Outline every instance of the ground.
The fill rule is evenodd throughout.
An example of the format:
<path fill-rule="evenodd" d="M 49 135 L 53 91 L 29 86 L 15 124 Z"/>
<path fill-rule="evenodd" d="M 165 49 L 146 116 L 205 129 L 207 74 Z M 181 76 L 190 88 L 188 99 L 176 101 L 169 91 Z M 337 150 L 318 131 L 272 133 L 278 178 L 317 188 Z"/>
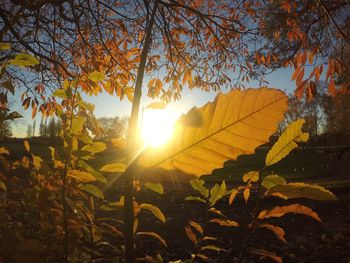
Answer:
<path fill-rule="evenodd" d="M 277 240 L 271 232 L 264 230 L 258 230 L 247 240 L 246 253 L 252 247 L 261 248 L 272 251 L 283 258 L 284 262 L 350 262 L 350 156 L 344 156 L 339 160 L 337 155 L 308 151 L 296 151 L 267 172 L 278 174 L 286 178 L 290 181 L 305 181 L 326 186 L 334 192 L 338 199 L 337 201 L 327 202 L 304 200 L 296 200 L 295 202 L 307 205 L 317 212 L 322 220 L 321 223 L 302 215 L 296 215 L 290 214 L 278 219 L 267 221 L 283 228 L 286 233 L 286 243 Z M 219 202 L 217 207 L 228 218 L 239 222 L 239 227 L 224 227 L 211 223 L 206 223 L 214 214 L 208 214 L 204 205 L 193 201 L 185 201 L 186 195 L 196 195 L 188 183 L 163 183 L 165 193 L 161 195 L 146 189 L 136 193 L 136 200 L 140 203 L 151 203 L 159 206 L 166 216 L 166 222 L 162 223 L 153 217 L 150 213 L 141 211 L 139 222 L 139 231 L 153 231 L 159 233 L 167 242 L 167 248 L 163 247 L 156 239 L 145 237 L 136 237 L 137 255 L 141 259 L 145 254 L 154 255 L 159 252 L 165 261 L 189 258 L 193 252 L 198 254 L 199 250 L 186 236 L 184 227 L 190 219 L 199 223 L 204 227 L 205 235 L 214 236 L 219 239 L 212 243 L 226 250 L 225 252 L 204 252 L 216 262 L 238 262 L 249 231 L 248 227 L 254 210 L 256 195 L 254 191 L 247 205 L 240 195 L 231 206 L 226 198 Z M 228 182 L 229 189 L 239 184 L 244 173 L 250 170 L 258 170 L 262 166 L 267 149 L 260 149 L 255 155 L 247 156 L 242 156 L 236 161 L 226 163 L 224 168 L 216 171 L 210 176 L 203 177 L 209 185 L 224 179 Z M 34 153 L 49 159 L 48 141 L 39 140 L 30 140 L 31 148 Z M 18 157 L 24 152 L 23 140 L 10 140 L 0 142 L 0 147 L 6 147 Z M 108 151 L 91 163 L 97 170 L 104 164 L 115 160 L 117 153 Z M 274 206 L 287 204 L 292 202 L 269 198 L 262 201 L 259 205 L 259 209 L 265 209 Z M 107 196 L 116 199 L 121 193 L 123 185 L 121 180 L 116 186 L 110 189 Z M 244 262 L 256 262 L 260 257 L 245 253 Z M 108 215 L 114 217 L 121 215 L 121 210 Z M 51 145 L 57 147 L 59 142 L 52 141 Z M 266 258 L 262 261 L 270 262 Z"/>

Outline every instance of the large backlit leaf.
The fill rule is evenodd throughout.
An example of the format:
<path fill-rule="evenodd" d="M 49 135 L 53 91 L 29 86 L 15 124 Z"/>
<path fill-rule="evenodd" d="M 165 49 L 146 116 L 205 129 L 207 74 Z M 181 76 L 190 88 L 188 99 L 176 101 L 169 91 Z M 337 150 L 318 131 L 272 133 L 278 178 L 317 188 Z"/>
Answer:
<path fill-rule="evenodd" d="M 175 124 L 172 138 L 167 144 L 160 147 L 150 147 L 146 149 L 140 157 L 139 163 L 142 167 L 149 168 L 153 168 L 158 167 L 167 170 L 180 170 L 188 174 L 199 176 L 206 174 L 210 174 L 214 169 L 222 167 L 224 162 L 230 159 L 236 159 L 240 155 L 253 153 L 256 147 L 268 142 L 270 136 L 275 132 L 278 122 L 282 120 L 284 114 L 287 109 L 287 96 L 279 90 L 264 88 L 258 89 L 248 89 L 244 91 L 234 90 L 227 94 L 220 93 L 216 98 L 214 102 L 208 103 L 204 106 L 200 108 L 194 108 L 187 114 L 181 117 Z"/>
<path fill-rule="evenodd" d="M 266 195 L 272 195 L 280 197 L 285 199 L 302 198 L 306 198 L 316 200 L 337 200 L 334 194 L 325 188 L 321 186 L 303 183 L 289 183 L 285 184 L 277 185 L 269 189 L 266 193 Z"/>
<path fill-rule="evenodd" d="M 295 121 L 288 126 L 267 154 L 265 162 L 266 166 L 272 165 L 278 162 L 282 159 L 286 157 L 293 149 L 297 147 L 297 142 L 306 142 L 308 139 L 308 133 L 303 133 L 301 129 L 303 124 L 304 124 L 306 120 L 300 119 Z"/>
<path fill-rule="evenodd" d="M 290 204 L 292 205 L 284 206 L 278 206 L 270 210 L 264 210 L 259 213 L 258 218 L 261 219 L 275 217 L 281 217 L 288 213 L 292 213 L 303 214 L 311 217 L 318 221 L 322 221 L 321 220 L 317 214 L 311 208 L 298 204 Z"/>

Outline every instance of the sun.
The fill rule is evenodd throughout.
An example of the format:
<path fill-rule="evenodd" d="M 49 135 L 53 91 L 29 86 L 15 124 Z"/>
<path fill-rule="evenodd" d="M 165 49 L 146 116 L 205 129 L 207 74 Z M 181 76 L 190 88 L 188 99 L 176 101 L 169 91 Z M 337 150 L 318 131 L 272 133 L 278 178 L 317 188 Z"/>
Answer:
<path fill-rule="evenodd" d="M 168 141 L 171 137 L 173 130 L 174 124 L 176 120 L 176 116 L 167 109 L 145 109 L 143 113 L 141 132 L 142 137 L 146 144 L 154 147 L 158 147 L 162 145 Z"/>

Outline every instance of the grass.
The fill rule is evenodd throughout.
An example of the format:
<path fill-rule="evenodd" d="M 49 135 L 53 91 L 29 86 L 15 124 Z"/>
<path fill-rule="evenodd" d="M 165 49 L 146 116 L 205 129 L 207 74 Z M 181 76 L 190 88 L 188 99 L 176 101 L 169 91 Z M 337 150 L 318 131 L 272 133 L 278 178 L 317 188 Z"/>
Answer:
<path fill-rule="evenodd" d="M 331 166 L 331 156 L 324 154 L 317 154 L 313 152 L 293 151 L 290 155 L 276 164 L 266 169 L 266 174 L 277 174 L 287 179 L 293 180 L 324 178 L 330 174 Z M 202 178 L 207 181 L 214 182 L 225 180 L 231 182 L 240 182 L 243 174 L 249 171 L 255 170 L 259 170 L 264 166 L 264 162 L 268 149 L 258 149 L 255 154 L 241 156 L 235 161 L 230 161 L 226 162 L 223 168 L 215 170 L 212 175 L 203 176 Z M 35 138 L 29 140 L 31 150 L 35 155 L 39 155 L 46 160 L 50 160 L 50 152 L 48 148 L 50 146 L 57 148 L 59 144 L 58 141 L 45 138 Z M 105 164 L 118 161 L 122 157 L 120 152 L 107 149 L 104 153 L 98 154 L 94 160 L 88 161 L 95 169 L 99 169 Z M 0 147 L 5 147 L 18 156 L 21 156 L 24 152 L 23 139 L 9 139 L 0 142 Z"/>

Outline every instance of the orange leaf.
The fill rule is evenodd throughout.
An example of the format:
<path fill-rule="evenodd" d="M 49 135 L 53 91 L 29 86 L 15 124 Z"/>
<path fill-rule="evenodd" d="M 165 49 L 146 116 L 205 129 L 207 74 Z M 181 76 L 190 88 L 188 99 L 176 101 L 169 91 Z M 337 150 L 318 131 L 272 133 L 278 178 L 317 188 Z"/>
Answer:
<path fill-rule="evenodd" d="M 296 83 L 298 86 L 303 79 L 304 75 L 305 72 L 304 67 L 303 67 L 298 75 L 298 76 L 296 80 Z"/>
<path fill-rule="evenodd" d="M 195 244 L 199 243 L 198 242 L 196 235 L 194 234 L 190 226 L 188 224 L 187 226 L 186 224 L 185 229 L 186 234 L 191 241 Z"/>
<path fill-rule="evenodd" d="M 229 198 L 229 205 L 230 203 L 231 205 L 234 200 L 238 192 L 238 190 L 234 189 L 231 194 Z"/>
<path fill-rule="evenodd" d="M 305 89 L 305 85 L 307 82 L 307 80 L 305 80 L 301 82 L 297 87 L 294 94 L 295 94 L 295 96 L 299 99 L 301 99 L 303 96 Z"/>
<path fill-rule="evenodd" d="M 336 95 L 336 91 L 335 82 L 333 78 L 331 78 L 328 88 L 329 93 L 334 97 Z"/>
<path fill-rule="evenodd" d="M 317 214 L 311 208 L 298 204 L 290 204 L 292 205 L 284 206 L 278 206 L 270 210 L 264 210 L 260 212 L 258 218 L 261 219 L 275 217 L 281 217 L 288 213 L 292 213 L 303 214 L 311 217 L 315 219 L 316 220 L 321 222 L 321 220 Z"/>
<path fill-rule="evenodd" d="M 285 237 L 285 231 L 280 227 L 270 224 L 261 224 L 257 226 L 260 228 L 265 228 L 273 232 L 277 238 L 278 238 L 284 242 L 286 242 Z"/>
<path fill-rule="evenodd" d="M 248 187 L 246 187 L 243 192 L 243 197 L 246 203 L 247 203 L 250 195 L 250 188 Z"/>
<path fill-rule="evenodd" d="M 277 255 L 273 252 L 267 250 L 261 249 L 252 248 L 251 250 L 250 248 L 250 252 L 254 254 L 260 255 L 264 257 L 267 257 L 273 260 L 278 263 L 282 263 L 283 262 L 281 257 Z"/>
<path fill-rule="evenodd" d="M 301 68 L 302 67 L 297 67 L 293 73 L 292 76 L 291 80 L 295 80 L 298 75 Z"/>
<path fill-rule="evenodd" d="M 224 219 L 211 219 L 210 222 L 219 224 L 221 226 L 234 227 L 238 227 L 239 225 L 236 221 L 232 220 Z"/>

